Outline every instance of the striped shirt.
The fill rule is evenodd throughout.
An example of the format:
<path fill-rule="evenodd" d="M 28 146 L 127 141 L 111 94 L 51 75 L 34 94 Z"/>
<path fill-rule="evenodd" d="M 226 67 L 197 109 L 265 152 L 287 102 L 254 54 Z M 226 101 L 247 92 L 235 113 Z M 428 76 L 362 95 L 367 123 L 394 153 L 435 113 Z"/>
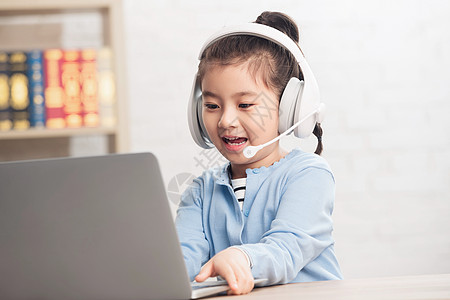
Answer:
<path fill-rule="evenodd" d="M 238 201 L 239 206 L 242 211 L 243 207 L 243 204 L 245 196 L 246 186 L 246 178 L 240 178 L 236 179 L 231 179 L 231 183 L 234 192 Z"/>

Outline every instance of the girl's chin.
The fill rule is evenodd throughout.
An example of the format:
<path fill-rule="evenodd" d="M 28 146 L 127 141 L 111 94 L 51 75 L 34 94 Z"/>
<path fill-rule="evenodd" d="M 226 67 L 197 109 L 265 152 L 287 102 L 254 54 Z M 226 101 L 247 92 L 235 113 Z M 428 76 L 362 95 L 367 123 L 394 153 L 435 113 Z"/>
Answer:
<path fill-rule="evenodd" d="M 221 154 L 233 165 L 247 165 L 252 164 L 255 162 L 254 158 L 249 159 L 244 156 L 243 152 L 237 153 L 233 153 L 233 154 L 227 152 Z"/>

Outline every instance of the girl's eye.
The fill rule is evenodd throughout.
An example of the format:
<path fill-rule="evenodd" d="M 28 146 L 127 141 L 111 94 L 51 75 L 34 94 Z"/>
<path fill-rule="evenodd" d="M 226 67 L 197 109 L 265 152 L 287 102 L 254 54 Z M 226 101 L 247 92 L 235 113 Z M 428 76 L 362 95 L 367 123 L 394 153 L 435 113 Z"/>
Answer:
<path fill-rule="evenodd" d="M 217 109 L 220 107 L 216 104 L 207 104 L 209 103 L 205 104 L 205 107 L 208 109 L 215 110 L 213 109 Z"/>
<path fill-rule="evenodd" d="M 239 108 L 243 108 L 244 109 L 249 108 L 254 105 L 252 104 L 239 104 Z"/>

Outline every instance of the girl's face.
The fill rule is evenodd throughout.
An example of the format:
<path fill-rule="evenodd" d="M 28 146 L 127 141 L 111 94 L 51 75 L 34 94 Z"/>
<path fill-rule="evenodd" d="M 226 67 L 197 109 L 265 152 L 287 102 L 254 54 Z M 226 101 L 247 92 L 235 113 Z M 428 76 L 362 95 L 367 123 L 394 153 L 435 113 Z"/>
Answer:
<path fill-rule="evenodd" d="M 272 144 L 259 151 L 253 158 L 247 159 L 243 154 L 243 149 L 248 146 L 254 146 L 262 144 L 278 136 L 278 97 L 262 81 L 261 70 L 254 76 L 249 72 L 247 62 L 234 65 L 210 67 L 203 77 L 202 86 L 203 109 L 202 113 L 205 126 L 209 136 L 220 153 L 231 162 L 233 177 L 245 177 L 245 169 L 271 165 L 282 157 L 278 142 Z"/>

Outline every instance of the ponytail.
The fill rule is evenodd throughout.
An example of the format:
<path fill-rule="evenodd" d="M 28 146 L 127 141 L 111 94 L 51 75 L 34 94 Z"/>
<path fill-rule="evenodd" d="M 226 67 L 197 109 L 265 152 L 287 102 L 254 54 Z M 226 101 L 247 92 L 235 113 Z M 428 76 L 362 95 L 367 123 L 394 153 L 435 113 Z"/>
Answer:
<path fill-rule="evenodd" d="M 316 123 L 314 128 L 313 133 L 317 138 L 318 142 L 315 152 L 315 154 L 320 155 L 322 155 L 321 154 L 323 150 L 323 146 L 322 139 L 323 131 L 320 125 L 320 123 Z"/>
<path fill-rule="evenodd" d="M 257 17 L 256 21 L 253 23 L 258 23 L 272 27 L 282 32 L 291 38 L 294 42 L 299 43 L 299 32 L 298 27 L 294 20 L 284 13 L 278 12 L 265 11 L 261 15 Z"/>

